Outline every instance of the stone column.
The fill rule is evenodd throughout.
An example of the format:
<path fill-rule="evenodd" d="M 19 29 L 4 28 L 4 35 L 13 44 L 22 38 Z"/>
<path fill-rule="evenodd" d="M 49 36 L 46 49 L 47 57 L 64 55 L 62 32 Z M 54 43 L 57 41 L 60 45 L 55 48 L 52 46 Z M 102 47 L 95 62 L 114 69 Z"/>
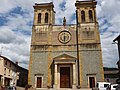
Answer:
<path fill-rule="evenodd" d="M 54 75 L 54 88 L 57 88 L 57 64 L 55 64 Z"/>
<path fill-rule="evenodd" d="M 76 66 L 77 65 L 73 64 L 73 84 L 72 88 L 75 89 L 76 87 Z"/>

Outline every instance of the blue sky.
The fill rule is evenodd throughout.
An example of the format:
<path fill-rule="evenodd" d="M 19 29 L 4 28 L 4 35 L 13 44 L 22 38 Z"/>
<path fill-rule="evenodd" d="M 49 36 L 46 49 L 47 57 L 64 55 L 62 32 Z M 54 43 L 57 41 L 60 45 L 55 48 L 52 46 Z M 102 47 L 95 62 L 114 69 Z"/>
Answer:
<path fill-rule="evenodd" d="M 75 18 L 75 4 L 76 0 L 11 0 L 13 1 L 5 0 L 1 0 L 0 7 L 0 51 L 3 56 L 5 56 L 14 62 L 18 61 L 20 66 L 22 66 L 28 69 L 29 59 L 30 48 L 31 34 L 34 14 L 33 13 L 33 5 L 36 3 L 44 3 L 53 1 L 55 8 L 54 8 L 56 12 L 56 24 L 62 24 L 62 21 L 63 17 L 66 17 L 67 21 L 68 24 L 72 24 L 76 23 Z M 97 0 L 98 3 L 96 8 L 97 12 L 97 16 L 99 24 L 99 29 L 101 41 L 102 48 L 103 62 L 104 66 L 109 67 L 116 67 L 116 62 L 118 61 L 118 57 L 117 46 L 118 45 L 112 44 L 114 38 L 116 38 L 120 33 L 120 0 Z"/>

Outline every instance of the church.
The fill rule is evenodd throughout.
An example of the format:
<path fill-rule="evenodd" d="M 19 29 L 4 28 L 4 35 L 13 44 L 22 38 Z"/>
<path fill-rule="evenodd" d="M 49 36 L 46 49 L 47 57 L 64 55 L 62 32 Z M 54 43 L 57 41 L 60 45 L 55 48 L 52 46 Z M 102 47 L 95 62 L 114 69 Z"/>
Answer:
<path fill-rule="evenodd" d="M 66 24 L 66 19 L 67 18 L 63 17 L 63 23 L 60 25 L 55 24 L 55 16 L 54 5 L 52 2 L 48 3 L 41 3 L 39 4 L 37 3 L 33 6 L 34 10 L 34 22 L 32 28 L 31 44 L 30 51 L 29 72 L 28 79 L 28 83 L 33 86 L 33 87 L 38 89 L 41 88 L 52 88 L 56 89 L 63 88 L 73 88 L 71 89 L 80 88 L 94 88 L 97 82 L 104 81 L 104 75 L 102 59 L 102 54 L 100 38 L 98 20 L 97 21 L 96 10 L 96 6 L 97 2 L 94 0 L 83 0 L 81 1 L 76 1 L 75 5 L 76 9 L 76 24 Z"/>

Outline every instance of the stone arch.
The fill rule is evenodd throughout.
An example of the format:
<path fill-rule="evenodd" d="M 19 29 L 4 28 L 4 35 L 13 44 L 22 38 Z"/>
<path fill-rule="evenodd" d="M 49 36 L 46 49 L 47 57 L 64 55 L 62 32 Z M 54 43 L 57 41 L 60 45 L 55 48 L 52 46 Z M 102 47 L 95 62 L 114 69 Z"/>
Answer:
<path fill-rule="evenodd" d="M 90 10 L 88 11 L 89 15 L 89 21 L 92 22 L 93 22 L 93 14 L 92 10 Z"/>
<path fill-rule="evenodd" d="M 49 23 L 48 22 L 49 15 L 46 11 L 45 16 L 45 23 Z"/>
<path fill-rule="evenodd" d="M 82 10 L 81 13 L 81 22 L 85 22 L 85 11 Z"/>
<path fill-rule="evenodd" d="M 40 12 L 38 15 L 38 23 L 41 23 L 41 18 L 42 14 Z"/>

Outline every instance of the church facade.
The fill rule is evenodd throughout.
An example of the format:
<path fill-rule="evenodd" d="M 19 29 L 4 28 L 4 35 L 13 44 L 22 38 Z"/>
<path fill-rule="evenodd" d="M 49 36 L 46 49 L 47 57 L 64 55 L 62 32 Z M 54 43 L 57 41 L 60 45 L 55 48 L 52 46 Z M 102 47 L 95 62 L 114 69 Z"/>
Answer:
<path fill-rule="evenodd" d="M 75 5 L 76 9 L 76 24 L 66 24 L 66 20 L 64 16 L 63 23 L 63 25 L 56 25 L 55 22 L 55 15 L 54 6 L 52 2 L 48 3 L 37 4 L 37 3 L 33 6 L 34 8 L 34 23 L 32 29 L 32 35 L 31 42 L 30 55 L 29 70 L 29 74 L 28 83 L 34 87 L 35 88 L 45 88 L 50 87 L 58 89 L 61 88 L 75 88 L 79 87 L 84 88 L 91 88 L 95 87 L 97 81 L 104 81 L 104 76 L 102 58 L 102 54 L 100 41 L 100 37 L 98 29 L 99 28 L 98 23 L 96 16 L 96 6 L 97 2 L 95 0 L 89 1 L 76 1 Z"/>

